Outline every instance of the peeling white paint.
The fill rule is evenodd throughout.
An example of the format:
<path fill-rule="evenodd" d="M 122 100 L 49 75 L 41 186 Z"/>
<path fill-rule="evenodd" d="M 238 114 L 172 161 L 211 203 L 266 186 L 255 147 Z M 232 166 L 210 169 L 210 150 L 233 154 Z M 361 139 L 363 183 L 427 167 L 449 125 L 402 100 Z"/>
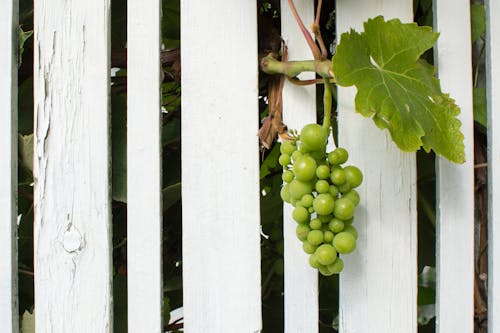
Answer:
<path fill-rule="evenodd" d="M 0 326 L 3 333 L 15 333 L 19 331 L 17 271 L 17 163 L 18 156 L 17 149 L 17 59 L 18 44 L 17 40 L 18 30 L 18 0 L 5 0 L 0 3 L 0 44 L 2 48 L 0 56 L 0 107 Z"/>
<path fill-rule="evenodd" d="M 34 186 L 35 286 L 36 332 L 112 332 L 111 310 L 111 242 L 109 192 L 109 139 L 108 135 L 109 73 L 109 0 L 71 1 L 60 0 L 52 1 L 43 0 L 35 2 L 35 52 L 34 77 L 35 137 Z"/>

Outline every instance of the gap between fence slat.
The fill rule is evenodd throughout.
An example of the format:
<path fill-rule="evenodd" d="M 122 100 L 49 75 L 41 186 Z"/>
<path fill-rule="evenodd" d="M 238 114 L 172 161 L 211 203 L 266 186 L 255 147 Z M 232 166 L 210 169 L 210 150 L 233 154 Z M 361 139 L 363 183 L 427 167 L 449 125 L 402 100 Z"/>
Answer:
<path fill-rule="evenodd" d="M 161 68 L 160 60 L 161 38 L 161 0 L 147 1 L 128 0 L 127 11 L 127 57 L 128 61 L 127 68 L 127 270 L 128 310 L 128 332 L 162 332 L 162 216 L 161 193 L 162 180 L 161 157 Z"/>
<path fill-rule="evenodd" d="M 285 333 L 297 333 L 304 332 L 313 333 L 318 331 L 318 271 L 309 266 L 308 255 L 304 253 L 301 242 L 296 237 L 296 229 L 297 223 L 291 218 L 293 207 L 285 202 L 283 211 L 284 259 L 285 272 L 284 277 Z M 299 130 L 308 123 L 316 123 L 316 89 L 315 85 L 307 86 L 296 86 L 286 80 L 283 91 L 283 119 L 288 128 Z M 283 38 L 287 44 L 289 53 L 289 60 L 308 60 L 314 58 L 293 16 L 287 1 L 281 0 L 281 29 Z M 307 27 L 314 21 L 314 1 L 304 0 L 294 1 L 298 12 Z M 314 73 L 302 74 L 301 79 L 314 79 Z"/>
<path fill-rule="evenodd" d="M 110 1 L 95 0 L 79 1 L 52 0 L 35 1 L 34 20 L 35 37 L 34 42 L 34 103 L 35 111 L 34 134 L 35 147 L 34 152 L 34 245 L 36 333 L 53 332 L 112 332 L 112 295 L 111 291 L 112 261 L 110 197 L 109 107 Z"/>
<path fill-rule="evenodd" d="M 1 329 L 7 333 L 14 333 L 19 332 L 17 270 L 17 149 L 17 64 L 18 0 L 8 0 L 0 2 L 0 45 L 4 45 L 0 57 L 0 72 L 4 74 L 0 75 L 0 317 Z"/>
<path fill-rule="evenodd" d="M 500 128 L 500 112 L 498 99 L 500 95 L 500 5 L 499 1 L 485 0 L 487 21 L 486 25 L 487 29 L 486 34 L 486 74 L 488 121 L 488 200 L 488 260 L 488 333 L 497 333 L 500 329 L 500 316 L 498 316 L 500 309 L 500 266 L 498 262 L 500 255 L 500 231 L 499 227 L 500 219 L 500 195 L 498 191 L 500 183 L 500 140 L 499 136 Z"/>
<path fill-rule="evenodd" d="M 473 332 L 474 291 L 473 287 L 474 279 L 474 174 L 472 96 L 472 79 L 470 33 L 470 9 L 468 0 L 444 0 L 434 2 L 434 29 L 440 33 L 435 50 L 435 61 L 438 67 L 438 73 L 443 91 L 450 94 L 461 109 L 460 119 L 462 124 L 461 129 L 465 136 L 466 163 L 459 166 L 438 156 L 436 169 L 437 185 L 436 201 L 437 215 L 437 257 L 436 332 Z"/>
<path fill-rule="evenodd" d="M 364 173 L 363 183 L 359 189 L 361 202 L 355 214 L 354 225 L 359 231 L 357 251 L 343 257 L 346 266 L 340 276 L 340 307 L 339 320 L 340 332 L 346 333 L 383 332 L 417 332 L 417 228 L 416 205 L 416 159 L 414 153 L 402 153 L 392 141 L 387 132 L 379 130 L 371 119 L 367 119 L 354 112 L 354 98 L 356 90 L 352 88 L 339 88 L 339 146 L 344 147 L 350 152 L 349 164 L 357 165 Z M 377 15 L 383 15 L 386 20 L 398 17 L 405 22 L 413 21 L 411 0 L 363 0 L 359 1 L 339 0 L 336 8 L 337 20 L 338 42 L 341 32 L 348 31 L 351 27 L 359 31 L 363 30 L 362 22 Z"/>
<path fill-rule="evenodd" d="M 182 71 L 182 179 L 183 213 L 183 298 L 185 331 L 214 333 L 227 332 L 261 332 L 260 216 L 259 200 L 258 89 L 257 36 L 257 10 L 255 1 L 199 0 L 181 0 Z"/>

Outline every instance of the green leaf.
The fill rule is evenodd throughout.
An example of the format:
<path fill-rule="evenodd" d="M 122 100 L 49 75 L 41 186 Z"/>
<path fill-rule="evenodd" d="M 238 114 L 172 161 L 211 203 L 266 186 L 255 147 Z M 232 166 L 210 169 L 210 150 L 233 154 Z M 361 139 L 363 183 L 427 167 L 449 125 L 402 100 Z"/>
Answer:
<path fill-rule="evenodd" d="M 473 4 L 470 6 L 471 20 L 471 41 L 474 42 L 478 40 L 484 33 L 486 28 L 486 24 L 485 11 L 484 5 L 477 4 Z"/>
<path fill-rule="evenodd" d="M 168 186 L 162 190 L 163 208 L 164 212 L 165 211 L 167 210 L 181 199 L 181 184 L 180 182 Z"/>
<path fill-rule="evenodd" d="M 473 107 L 474 121 L 486 128 L 487 126 L 487 119 L 486 96 L 486 89 L 483 87 L 473 88 Z"/>
<path fill-rule="evenodd" d="M 23 30 L 21 26 L 19 26 L 18 31 L 18 46 L 19 50 L 18 57 L 19 61 L 18 65 L 20 68 L 23 53 L 24 51 L 24 45 L 27 40 L 33 35 L 33 30 L 25 31 Z"/>
<path fill-rule="evenodd" d="M 127 134 L 126 101 L 126 97 L 125 93 L 120 95 L 112 95 L 111 99 L 112 111 L 112 182 L 112 192 L 113 200 L 114 200 L 126 203 L 127 199 Z"/>
<path fill-rule="evenodd" d="M 280 144 L 275 144 L 269 154 L 267 155 L 260 168 L 260 179 L 262 179 L 271 173 L 271 170 L 277 167 L 278 163 L 278 159 L 280 154 Z"/>
<path fill-rule="evenodd" d="M 33 172 L 33 168 L 34 144 L 34 137 L 33 133 L 28 135 L 19 135 L 18 137 L 19 153 L 21 165 L 32 172 Z"/>
<path fill-rule="evenodd" d="M 33 314 L 27 311 L 25 311 L 22 316 L 22 322 L 21 333 L 35 333 L 35 314 L 33 310 Z"/>
<path fill-rule="evenodd" d="M 456 117 L 460 111 L 452 98 L 441 92 L 439 81 L 434 75 L 434 67 L 419 58 L 427 50 L 432 48 L 438 37 L 438 33 L 433 33 L 429 27 L 419 27 L 415 23 L 405 24 L 396 19 L 387 22 L 380 16 L 369 20 L 364 24 L 365 32 L 359 33 L 353 30 L 343 34 L 332 62 L 335 78 L 340 86 L 356 86 L 358 91 L 355 100 L 356 111 L 367 117 L 371 117 L 379 128 L 388 130 L 393 140 L 402 151 L 416 151 L 422 147 L 427 151 L 432 150 L 454 162 L 463 163 L 465 159 L 463 136 L 460 130 L 461 123 Z"/>

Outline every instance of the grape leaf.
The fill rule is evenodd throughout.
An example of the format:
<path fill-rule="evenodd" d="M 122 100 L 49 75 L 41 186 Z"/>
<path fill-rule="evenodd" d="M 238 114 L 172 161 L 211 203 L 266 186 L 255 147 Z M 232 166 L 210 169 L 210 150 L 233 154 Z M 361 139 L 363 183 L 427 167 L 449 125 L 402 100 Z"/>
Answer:
<path fill-rule="evenodd" d="M 341 86 L 356 86 L 358 91 L 355 100 L 356 111 L 367 117 L 371 117 L 379 128 L 388 130 L 393 140 L 402 151 L 414 151 L 422 147 L 427 151 L 433 150 L 437 153 L 456 163 L 463 163 L 465 159 L 463 136 L 460 130 L 461 123 L 456 117 L 460 111 L 452 98 L 441 92 L 439 81 L 434 75 L 435 68 L 419 58 L 427 50 L 432 48 L 439 35 L 427 27 L 419 27 L 416 23 L 404 24 L 396 18 L 386 22 L 383 17 L 379 16 L 364 23 L 365 32 L 359 33 L 353 30 L 343 34 L 332 61 L 333 70 L 337 83 Z"/>

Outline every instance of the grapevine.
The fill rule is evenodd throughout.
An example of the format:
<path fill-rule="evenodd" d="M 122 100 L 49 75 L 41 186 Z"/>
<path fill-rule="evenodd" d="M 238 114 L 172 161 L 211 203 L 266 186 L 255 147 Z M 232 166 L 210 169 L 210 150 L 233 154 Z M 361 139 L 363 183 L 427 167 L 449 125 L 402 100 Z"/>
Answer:
<path fill-rule="evenodd" d="M 270 116 L 265 119 L 259 135 L 261 142 L 271 142 L 278 133 L 282 140 L 278 162 L 283 167 L 281 195 L 282 200 L 294 206 L 292 217 L 297 223 L 296 234 L 309 258 L 309 264 L 325 276 L 340 273 L 345 266 L 339 254 L 348 254 L 355 250 L 358 233 L 353 224 L 355 207 L 361 202 L 356 188 L 362 184 L 363 174 L 356 166 L 346 164 L 348 160 L 348 150 L 339 147 L 330 152 L 326 152 L 327 140 L 330 135 L 330 124 L 332 105 L 332 84 L 356 87 L 355 111 L 366 117 L 371 117 L 377 127 L 388 131 L 394 143 L 403 151 L 431 150 L 455 163 L 464 163 L 465 156 L 461 123 L 457 117 L 460 111 L 454 100 L 442 91 L 434 67 L 420 58 L 425 51 L 432 48 L 438 37 L 431 28 L 418 26 L 414 23 L 405 24 L 397 19 L 386 21 L 380 16 L 369 20 L 364 24 L 365 32 L 359 33 L 353 30 L 342 34 L 334 56 L 330 59 L 319 29 L 319 17 L 322 1 L 318 1 L 315 21 L 312 25 L 313 37 L 306 29 L 294 5 L 293 0 L 287 0 L 290 8 L 314 56 L 314 60 L 300 61 L 287 61 L 286 45 L 283 47 L 281 61 L 275 53 L 271 53 L 261 59 L 261 69 L 268 74 L 278 74 L 299 85 L 324 84 L 324 113 L 323 124 L 309 124 L 304 126 L 299 133 L 295 131 L 286 132 L 286 125 L 281 123 L 281 110 L 270 110 Z M 315 73 L 321 78 L 302 82 L 297 75 L 307 71 Z"/>

